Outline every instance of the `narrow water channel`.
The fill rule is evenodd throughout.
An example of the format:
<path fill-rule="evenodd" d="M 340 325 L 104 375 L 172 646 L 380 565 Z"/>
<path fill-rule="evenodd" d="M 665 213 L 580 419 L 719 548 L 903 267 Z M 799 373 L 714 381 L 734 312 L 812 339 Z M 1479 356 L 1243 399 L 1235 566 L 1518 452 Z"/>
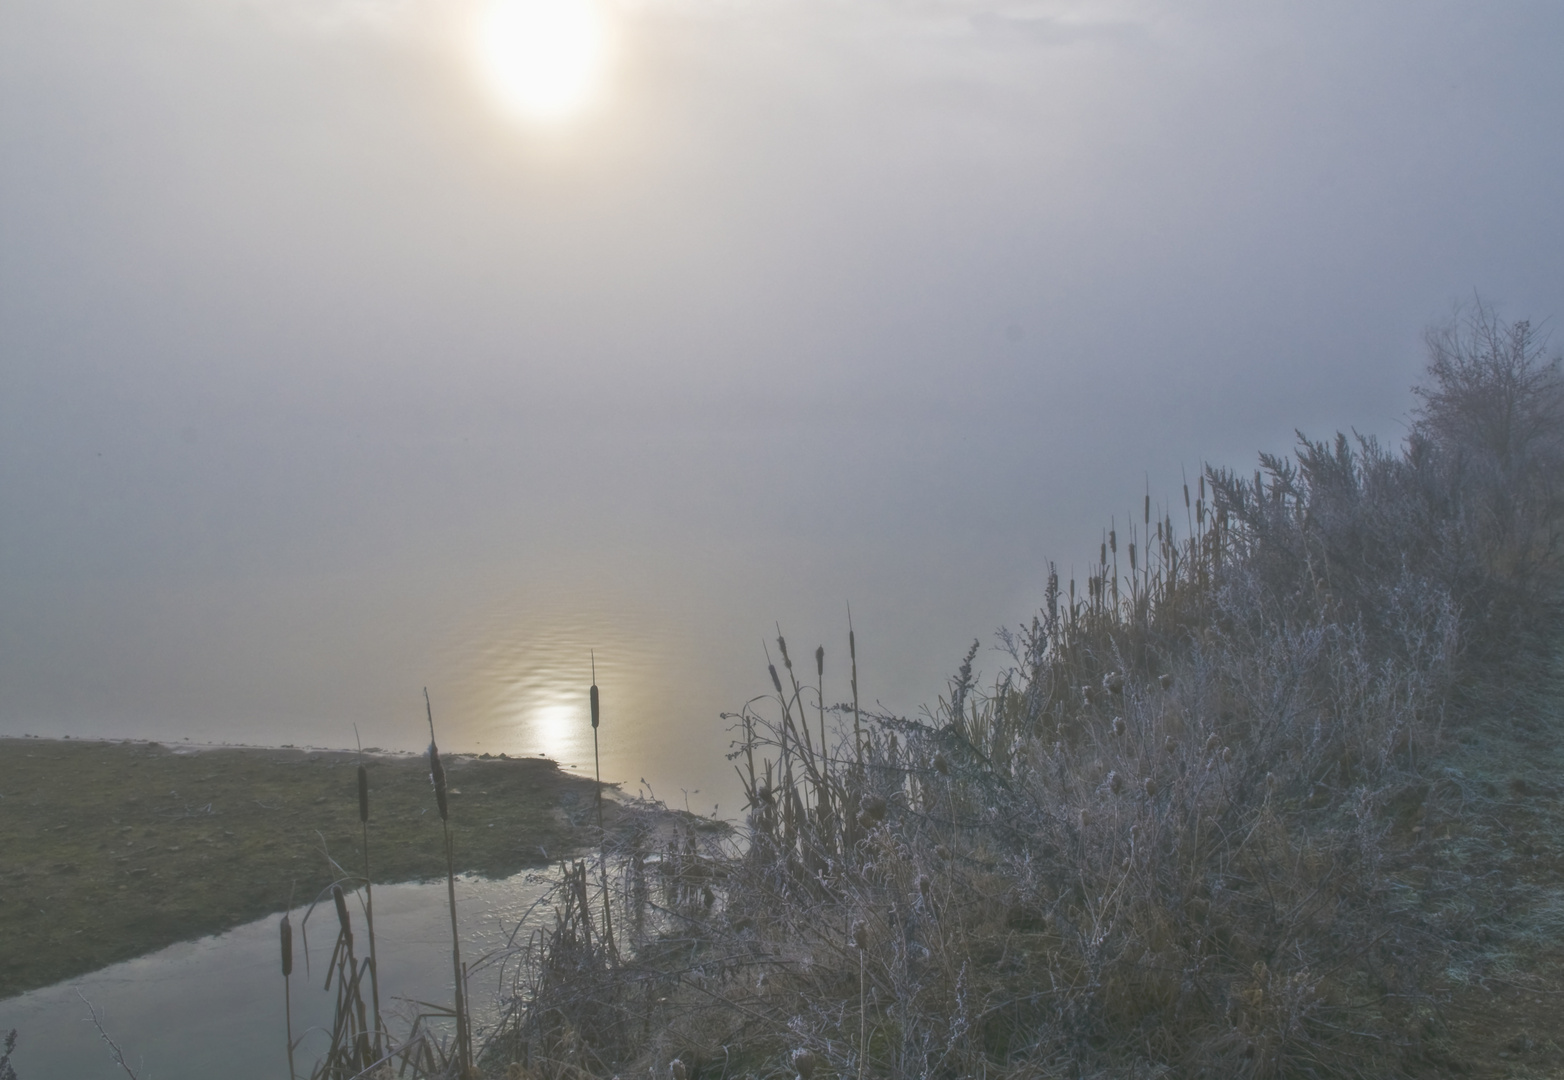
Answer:
<path fill-rule="evenodd" d="M 140 1080 L 273 1080 L 287 1075 L 284 999 L 277 915 L 217 935 L 174 945 L 155 953 L 0 1002 L 0 1033 L 15 1029 L 19 1035 L 13 1063 L 20 1080 L 125 1080 L 91 1020 L 91 1008 Z M 393 1028 L 404 1031 L 419 1002 L 447 1003 L 451 1000 L 452 972 L 446 884 L 442 881 L 376 887 L 374 901 L 383 1007 Z M 502 880 L 458 879 L 457 901 L 472 998 L 479 1026 L 493 1021 L 499 997 L 500 966 L 480 963 L 512 939 L 524 943 L 532 927 L 549 919 L 550 876 L 533 871 Z M 305 920 L 306 907 L 290 913 L 295 930 L 295 965 L 291 989 L 293 1029 L 301 1041 L 294 1058 L 305 1076 L 326 1047 L 335 994 L 322 989 L 336 931 L 335 915 L 328 902 Z M 360 905 L 351 904 L 358 948 L 366 949 Z M 309 972 L 300 928 L 308 926 Z"/>

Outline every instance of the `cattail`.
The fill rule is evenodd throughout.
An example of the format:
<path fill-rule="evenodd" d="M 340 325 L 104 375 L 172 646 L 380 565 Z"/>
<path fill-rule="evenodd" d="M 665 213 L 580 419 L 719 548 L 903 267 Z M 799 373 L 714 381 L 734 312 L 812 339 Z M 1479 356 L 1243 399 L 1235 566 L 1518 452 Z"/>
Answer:
<path fill-rule="evenodd" d="M 824 651 L 823 644 L 816 648 L 815 655 L 817 670 L 817 677 L 823 680 L 823 671 Z"/>
<path fill-rule="evenodd" d="M 1187 482 L 1183 484 L 1183 498 L 1187 511 L 1190 507 L 1190 494 Z"/>
<path fill-rule="evenodd" d="M 1170 690 L 1174 681 L 1172 674 L 1168 673 L 1164 673 L 1158 676 L 1158 683 L 1161 689 L 1165 691 Z"/>
<path fill-rule="evenodd" d="M 1106 543 L 1100 544 L 1100 564 L 1105 565 L 1107 562 L 1107 547 Z"/>
<path fill-rule="evenodd" d="M 782 686 L 774 664 L 768 664 L 768 670 L 776 692 L 780 695 L 782 692 Z"/>
<path fill-rule="evenodd" d="M 915 881 L 915 885 L 919 894 L 926 900 L 929 894 L 931 883 L 929 877 L 925 874 L 920 874 Z"/>
<path fill-rule="evenodd" d="M 1132 573 L 1136 571 L 1137 567 L 1137 557 L 1136 544 L 1132 542 L 1128 546 L 1129 560 Z"/>
<path fill-rule="evenodd" d="M 1148 776 L 1143 783 L 1143 788 L 1147 797 L 1150 798 L 1155 797 L 1159 789 L 1157 783 L 1153 778 Z"/>
<path fill-rule="evenodd" d="M 1108 545 L 1110 551 L 1116 555 L 1117 551 L 1116 540 L 1116 529 L 1110 529 Z M 1105 558 L 1103 562 L 1107 562 Z"/>
<path fill-rule="evenodd" d="M 285 913 L 280 923 L 281 966 L 284 979 L 290 978 L 293 968 L 293 952 L 291 924 L 288 915 Z"/>
<path fill-rule="evenodd" d="M 364 765 L 360 764 L 357 771 L 359 814 L 361 823 L 367 824 L 369 817 L 369 791 L 367 769 Z"/>
<path fill-rule="evenodd" d="M 1229 763 L 1233 760 L 1234 752 L 1230 746 L 1225 746 L 1221 752 L 1221 759 L 1224 764 Z"/>
<path fill-rule="evenodd" d="M 430 778 L 435 792 L 439 814 L 443 822 L 448 820 L 448 803 L 446 777 L 437 747 L 432 739 L 429 747 L 428 754 L 430 761 Z"/>
<path fill-rule="evenodd" d="M 862 950 L 867 948 L 868 942 L 867 926 L 862 919 L 854 921 L 851 927 L 849 936 L 852 947 Z"/>
<path fill-rule="evenodd" d="M 1218 735 L 1213 732 L 1208 738 L 1205 744 L 1205 752 L 1210 753 L 1215 752 L 1220 745 L 1220 739 Z"/>
<path fill-rule="evenodd" d="M 935 770 L 942 775 L 948 775 L 949 771 L 949 762 L 943 752 L 937 752 L 932 759 L 932 764 Z"/>
<path fill-rule="evenodd" d="M 1103 681 L 1104 688 L 1111 693 L 1116 694 L 1122 693 L 1124 685 L 1124 677 L 1122 673 L 1118 672 L 1110 672 L 1104 676 Z"/>
<path fill-rule="evenodd" d="M 859 824 L 866 828 L 871 828 L 883 820 L 886 814 L 887 806 L 886 800 L 878 796 L 867 793 L 860 797 L 860 812 L 858 816 Z"/>
<path fill-rule="evenodd" d="M 791 671 L 792 665 L 786 645 L 785 640 L 779 633 L 777 640 L 778 645 L 786 668 Z"/>
<path fill-rule="evenodd" d="M 1127 728 L 1124 718 L 1119 715 L 1113 718 L 1112 729 L 1115 735 L 1121 737 L 1125 735 Z"/>
<path fill-rule="evenodd" d="M 1087 809 L 1083 808 L 1078 811 L 1078 823 L 1080 828 L 1084 830 L 1091 824 L 1091 817 Z"/>
<path fill-rule="evenodd" d="M 600 722 L 600 703 L 598 686 L 594 682 L 589 689 L 590 716 L 592 729 L 598 729 Z"/>
<path fill-rule="evenodd" d="M 1122 793 L 1124 785 L 1123 778 L 1115 771 L 1110 771 L 1107 778 L 1107 783 L 1111 792 L 1116 795 Z"/>
<path fill-rule="evenodd" d="M 1170 755 L 1176 752 L 1177 748 L 1177 744 L 1172 735 L 1165 737 L 1164 746 L 1164 752 Z"/>
<path fill-rule="evenodd" d="M 351 950 L 353 938 L 350 919 L 344 893 L 340 885 L 332 885 L 332 896 L 339 922 L 341 932 Z"/>

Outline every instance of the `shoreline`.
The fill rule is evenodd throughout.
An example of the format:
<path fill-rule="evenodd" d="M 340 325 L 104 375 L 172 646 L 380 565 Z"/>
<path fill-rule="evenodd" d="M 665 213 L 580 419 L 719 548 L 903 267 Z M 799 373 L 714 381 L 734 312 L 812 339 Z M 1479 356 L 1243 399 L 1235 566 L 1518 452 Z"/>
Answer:
<path fill-rule="evenodd" d="M 0 736 L 0 999 L 10 997 L 179 942 L 220 932 L 311 899 L 336 878 L 363 873 L 363 829 L 358 815 L 357 766 L 362 761 L 370 778 L 370 870 L 377 885 L 444 877 L 442 832 L 422 753 L 100 740 Z M 551 861 L 595 839 L 595 781 L 568 773 L 552 759 L 442 753 L 452 792 L 451 823 L 458 870 L 498 878 Z"/>

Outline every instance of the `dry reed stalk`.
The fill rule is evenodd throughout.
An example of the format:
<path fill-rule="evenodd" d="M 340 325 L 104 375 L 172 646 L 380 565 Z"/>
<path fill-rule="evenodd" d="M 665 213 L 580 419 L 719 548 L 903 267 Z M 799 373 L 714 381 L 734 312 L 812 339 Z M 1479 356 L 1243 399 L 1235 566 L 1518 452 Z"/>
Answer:
<path fill-rule="evenodd" d="M 375 1023 L 375 1056 L 379 1056 L 385 1045 L 387 1038 L 381 1010 L 378 982 L 378 958 L 373 916 L 373 901 L 368 826 L 370 805 L 367 767 L 361 763 L 357 766 L 357 789 L 364 858 L 365 915 L 370 952 L 369 960 L 372 1001 Z"/>
<path fill-rule="evenodd" d="M 454 883 L 454 849 L 449 825 L 448 796 L 445 774 L 436 743 L 432 718 L 432 705 L 425 687 L 426 712 L 431 738 L 428 754 L 430 761 L 430 775 L 441 820 L 447 866 L 448 902 L 451 926 L 454 1000 L 455 1008 L 457 1055 L 461 1079 L 465 1080 L 472 1071 L 471 1038 L 464 989 L 463 967 L 460 955 L 460 944 Z"/>
<path fill-rule="evenodd" d="M 285 912 L 279 924 L 281 967 L 285 988 L 285 1017 L 287 1048 L 290 1080 L 296 1080 L 297 1075 L 294 1060 L 295 1045 L 291 1029 L 291 977 L 293 966 L 293 954 L 292 931 L 289 915 Z"/>
<path fill-rule="evenodd" d="M 590 721 L 593 734 L 597 821 L 600 841 L 600 864 L 604 926 L 604 936 L 611 956 L 615 950 L 610 903 L 610 893 L 607 866 L 607 843 L 602 804 L 602 788 L 598 732 L 600 724 L 600 703 L 599 690 L 595 680 L 595 650 L 591 653 L 592 681 L 589 691 Z"/>

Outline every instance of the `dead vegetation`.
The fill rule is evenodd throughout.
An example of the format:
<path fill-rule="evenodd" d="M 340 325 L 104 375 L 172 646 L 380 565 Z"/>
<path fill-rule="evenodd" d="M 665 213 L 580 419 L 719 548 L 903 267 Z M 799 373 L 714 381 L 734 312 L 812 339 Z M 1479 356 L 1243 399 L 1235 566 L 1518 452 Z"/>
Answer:
<path fill-rule="evenodd" d="M 1301 440 L 1293 459 L 1265 457 L 1253 478 L 1210 468 L 1169 508 L 1145 499 L 1131 521 L 1109 529 L 1083 589 L 1050 573 L 1047 603 L 1031 625 L 1003 636 L 1009 663 L 980 687 L 975 643 L 940 703 L 922 720 L 864 713 L 857 699 L 855 642 L 849 634 L 849 704 L 828 703 L 823 649 L 802 673 L 779 633 L 772 691 L 734 715 L 734 758 L 750 800 L 745 832 L 737 841 L 684 824 L 673 837 L 634 832 L 614 849 L 601 888 L 583 864 L 569 875 L 555 926 L 517 955 L 508 1013 L 479 1060 L 510 1075 L 708 1077 L 1381 1076 L 1482 1068 L 1453 1048 L 1467 1003 L 1531 934 L 1537 950 L 1556 927 L 1560 879 L 1532 886 L 1529 905 L 1493 866 L 1496 795 L 1461 768 L 1463 751 L 1494 718 L 1502 686 L 1543 696 L 1535 722 L 1553 739 L 1559 723 L 1544 656 L 1555 644 L 1564 452 L 1559 374 L 1526 324 L 1505 325 L 1481 307 L 1465 322 L 1435 337 L 1422 411 L 1407 444 L 1392 452 L 1367 439 Z M 1514 1044 L 1542 1062 L 1548 1045 L 1527 1034 Z"/>

